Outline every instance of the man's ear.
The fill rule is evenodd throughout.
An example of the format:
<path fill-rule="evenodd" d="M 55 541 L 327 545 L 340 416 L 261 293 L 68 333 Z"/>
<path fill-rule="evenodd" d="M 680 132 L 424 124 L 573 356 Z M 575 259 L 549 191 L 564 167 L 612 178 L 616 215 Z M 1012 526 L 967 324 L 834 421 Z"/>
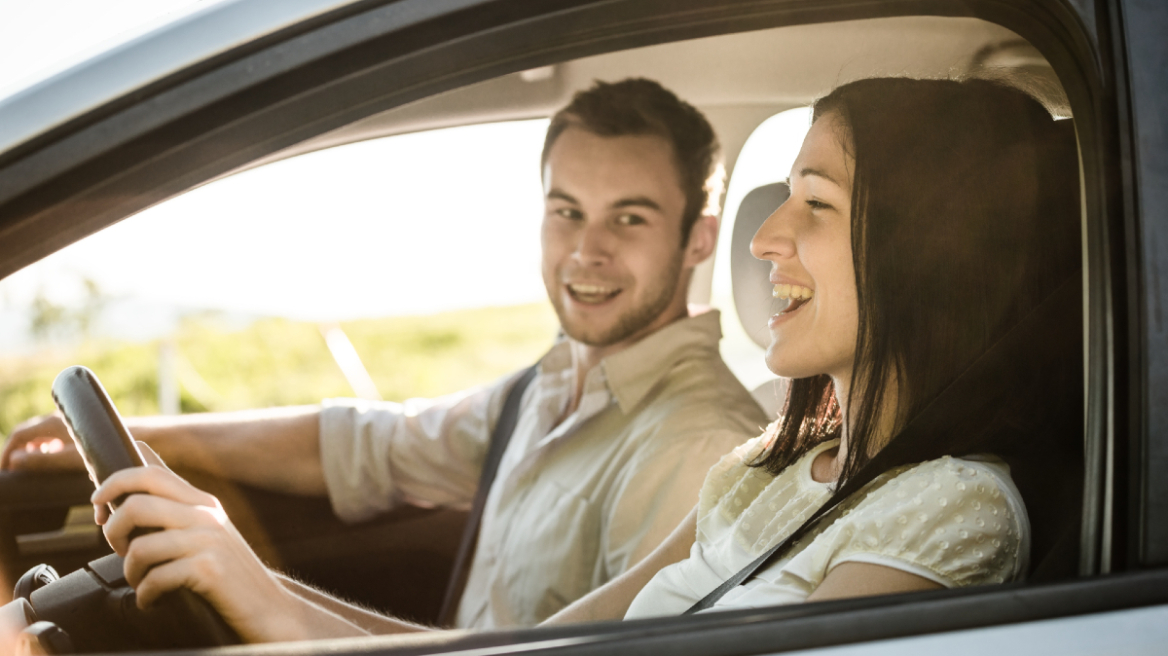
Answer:
<path fill-rule="evenodd" d="M 692 267 L 704 261 L 712 255 L 716 246 L 718 230 L 718 218 L 711 215 L 701 215 L 693 224 L 685 250 L 685 267 Z"/>

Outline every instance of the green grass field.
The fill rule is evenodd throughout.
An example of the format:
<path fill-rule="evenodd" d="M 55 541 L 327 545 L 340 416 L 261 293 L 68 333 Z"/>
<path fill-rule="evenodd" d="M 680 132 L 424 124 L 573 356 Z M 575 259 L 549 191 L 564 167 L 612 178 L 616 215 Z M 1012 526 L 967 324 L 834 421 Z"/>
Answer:
<path fill-rule="evenodd" d="M 478 309 L 423 316 L 360 320 L 341 323 L 384 399 L 391 400 L 436 396 L 486 382 L 533 362 L 552 345 L 559 324 L 548 303 L 510 307 Z M 264 318 L 241 330 L 226 325 L 210 316 L 187 318 L 173 337 L 183 413 L 316 403 L 324 398 L 354 395 L 331 356 L 317 324 Z M 19 421 L 54 410 L 49 390 L 56 373 L 68 366 L 81 363 L 96 372 L 124 416 L 157 413 L 160 342 L 131 343 L 91 340 L 76 347 L 49 349 L 31 356 L 0 358 L 0 433 L 7 435 Z"/>

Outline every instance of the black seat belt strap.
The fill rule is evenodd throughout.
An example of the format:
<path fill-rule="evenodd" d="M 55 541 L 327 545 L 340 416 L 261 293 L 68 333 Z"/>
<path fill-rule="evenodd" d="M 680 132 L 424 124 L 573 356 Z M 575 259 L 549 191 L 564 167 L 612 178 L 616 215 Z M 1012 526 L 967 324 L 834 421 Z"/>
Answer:
<path fill-rule="evenodd" d="M 521 399 L 524 393 L 538 372 L 538 362 L 524 371 L 508 392 L 502 409 L 491 436 L 477 489 L 458 549 L 439 616 L 439 625 L 445 627 L 453 625 L 459 604 L 468 579 L 471 564 L 476 548 L 480 526 L 488 495 L 504 453 L 518 422 Z"/>
<path fill-rule="evenodd" d="M 878 477 L 887 467 L 888 457 L 882 458 L 878 456 L 840 488 L 798 528 L 785 539 L 773 546 L 757 558 L 730 577 L 683 613 L 687 615 L 711 608 L 720 599 L 728 592 L 744 582 L 757 572 L 782 556 L 800 539 L 812 530 L 842 502 Z M 894 453 L 895 449 L 886 449 L 884 456 Z"/>
<path fill-rule="evenodd" d="M 711 608 L 719 600 L 731 590 L 740 585 L 757 572 L 777 558 L 781 553 L 786 551 L 785 547 L 801 537 L 812 524 L 825 514 L 828 508 L 836 505 L 829 503 L 823 507 L 786 539 L 773 546 L 753 561 L 741 569 L 685 611 L 683 615 L 691 614 Z"/>

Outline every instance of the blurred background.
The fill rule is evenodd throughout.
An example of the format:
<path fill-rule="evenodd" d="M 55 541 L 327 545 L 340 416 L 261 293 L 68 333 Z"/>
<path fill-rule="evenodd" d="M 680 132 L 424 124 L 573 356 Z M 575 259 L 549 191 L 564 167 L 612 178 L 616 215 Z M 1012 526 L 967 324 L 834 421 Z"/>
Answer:
<path fill-rule="evenodd" d="M 539 277 L 539 226 L 542 216 L 539 159 L 546 119 L 469 126 L 404 135 L 347 145 L 280 161 L 218 180 L 137 214 L 0 281 L 0 435 L 7 435 L 18 422 L 54 409 L 48 390 L 57 371 L 81 363 L 96 371 L 125 415 L 223 410 L 316 402 L 337 395 L 393 400 L 438 395 L 481 384 L 534 361 L 552 344 L 558 326 Z M 76 61 L 216 2 L 184 0 L 42 0 L 35 3 L 0 0 L 0 98 L 33 84 Z M 746 190 L 785 177 L 809 122 L 803 109 L 780 113 L 757 129 L 740 154 L 725 200 L 725 216 L 733 216 Z M 757 347 L 747 338 L 731 312 L 723 315 L 723 352 L 744 382 L 769 379 Z M 728 238 L 721 240 L 715 271 L 714 304 L 729 310 Z"/>
<path fill-rule="evenodd" d="M 215 182 L 147 210 L 0 281 L 0 433 L 7 434 L 20 420 L 53 410 L 48 388 L 55 374 L 68 364 L 85 364 L 98 373 L 124 414 L 203 411 L 313 402 L 335 395 L 392 399 L 435 395 L 482 383 L 535 360 L 553 341 L 557 325 L 540 283 L 538 227 L 542 214 L 538 161 L 546 121 L 528 121 L 428 132 L 350 145 L 280 162 Z M 186 0 L 107 1 L 49 0 L 33 3 L 0 1 L 0 97 L 20 90 L 88 55 L 212 3 Z"/>

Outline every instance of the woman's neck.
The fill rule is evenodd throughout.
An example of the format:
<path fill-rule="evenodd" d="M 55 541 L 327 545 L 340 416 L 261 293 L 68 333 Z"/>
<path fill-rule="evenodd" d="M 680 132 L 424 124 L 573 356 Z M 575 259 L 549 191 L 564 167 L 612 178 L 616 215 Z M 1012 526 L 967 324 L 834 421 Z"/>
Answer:
<path fill-rule="evenodd" d="M 848 412 L 851 377 L 850 372 L 846 375 L 832 376 L 834 391 L 842 420 L 840 432 L 840 442 L 838 446 L 821 452 L 812 463 L 811 473 L 813 480 L 823 483 L 834 483 L 840 478 L 847 460 L 851 443 L 852 422 Z M 884 385 L 884 392 L 881 396 L 881 407 L 877 417 L 876 433 L 868 447 L 870 457 L 874 455 L 893 437 L 897 422 L 897 385 L 894 376 Z"/>

